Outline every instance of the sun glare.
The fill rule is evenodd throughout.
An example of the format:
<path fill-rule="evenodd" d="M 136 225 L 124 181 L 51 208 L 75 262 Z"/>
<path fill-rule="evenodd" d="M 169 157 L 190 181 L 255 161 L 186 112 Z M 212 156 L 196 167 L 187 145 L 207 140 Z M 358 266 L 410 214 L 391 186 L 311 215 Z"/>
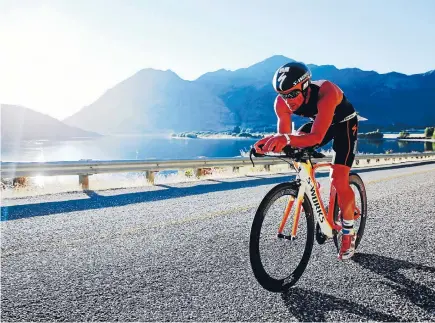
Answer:
<path fill-rule="evenodd" d="M 41 8 L 32 10 L 17 9 L 10 12 L 2 24 L 8 28 L 0 28 L 0 36 L 2 47 L 0 54 L 0 95 L 3 102 L 22 105 L 58 118 L 73 114 L 66 110 L 81 108 L 83 104 L 77 96 L 78 86 L 83 76 L 83 67 L 79 64 L 84 61 L 84 42 L 81 35 L 83 32 L 80 27 L 51 9 Z"/>
<path fill-rule="evenodd" d="M 34 176 L 34 181 L 37 186 L 42 187 L 44 186 L 45 182 L 44 176 L 36 176 L 35 178 Z"/>

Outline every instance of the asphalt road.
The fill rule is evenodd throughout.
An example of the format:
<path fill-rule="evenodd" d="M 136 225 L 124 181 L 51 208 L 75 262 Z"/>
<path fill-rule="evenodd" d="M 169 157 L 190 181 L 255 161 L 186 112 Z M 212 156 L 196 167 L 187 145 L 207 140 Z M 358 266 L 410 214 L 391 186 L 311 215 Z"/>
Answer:
<path fill-rule="evenodd" d="M 275 185 L 289 179 L 288 175 L 248 177 L 163 186 L 59 194 L 2 201 L 1 248 L 1 321 L 320 321 L 352 321 L 365 320 L 388 321 L 435 321 L 435 162 L 411 167 L 395 166 L 384 168 L 357 170 L 366 184 L 368 199 L 368 218 L 365 234 L 354 260 L 343 263 L 336 260 L 336 252 L 332 242 L 315 246 L 307 269 L 295 287 L 285 294 L 272 293 L 262 289 L 253 276 L 249 261 L 249 237 L 252 218 L 263 196 Z M 321 173 L 321 184 L 327 185 L 327 177 Z"/>

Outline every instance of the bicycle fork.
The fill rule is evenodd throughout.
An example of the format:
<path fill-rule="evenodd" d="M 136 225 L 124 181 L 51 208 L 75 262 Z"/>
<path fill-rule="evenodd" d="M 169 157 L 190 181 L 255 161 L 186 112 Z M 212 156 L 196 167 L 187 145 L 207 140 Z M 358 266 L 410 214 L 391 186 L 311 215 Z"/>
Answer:
<path fill-rule="evenodd" d="M 295 200 L 293 196 L 290 197 L 278 230 L 278 238 L 283 238 L 292 241 L 296 239 L 297 231 L 305 195 L 306 195 L 310 203 L 313 207 L 313 217 L 314 215 L 323 235 L 328 238 L 332 238 L 334 234 L 334 231 L 341 230 L 341 226 L 332 222 L 335 199 L 335 190 L 332 194 L 328 211 L 326 215 L 320 196 L 311 180 L 309 181 L 301 180 L 296 201 L 295 212 L 293 216 L 293 222 L 290 236 L 283 233 L 291 210 L 294 204 Z M 330 218 L 329 222 L 327 218 Z"/>
<path fill-rule="evenodd" d="M 283 234 L 284 228 L 288 219 L 291 210 L 295 201 L 294 197 L 290 196 L 289 200 L 287 205 L 281 222 L 279 227 L 278 234 L 278 238 L 283 238 L 292 241 L 296 239 L 296 234 L 300 216 L 302 205 L 304 198 L 304 193 L 305 189 L 300 185 L 298 193 L 296 200 L 296 204 L 294 218 L 292 226 L 292 231 L 290 236 Z"/>

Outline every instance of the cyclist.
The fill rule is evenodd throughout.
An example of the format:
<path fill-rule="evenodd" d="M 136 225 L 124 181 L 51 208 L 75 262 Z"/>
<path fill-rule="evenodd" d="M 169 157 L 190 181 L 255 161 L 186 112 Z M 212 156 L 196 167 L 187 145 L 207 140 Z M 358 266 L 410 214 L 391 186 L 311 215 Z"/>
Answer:
<path fill-rule="evenodd" d="M 258 153 L 281 152 L 284 147 L 288 145 L 299 148 L 310 147 L 320 147 L 333 140 L 333 146 L 334 154 L 330 176 L 331 184 L 335 187 L 338 198 L 338 203 L 342 213 L 342 243 L 338 258 L 342 260 L 351 258 L 355 251 L 354 212 L 355 198 L 354 193 L 349 184 L 349 173 L 355 157 L 358 123 L 357 115 L 352 105 L 338 86 L 328 80 L 312 81 L 311 70 L 302 62 L 291 62 L 280 67 L 275 73 L 273 80 L 273 87 L 278 94 L 274 103 L 274 107 L 277 118 L 277 134 L 263 138 L 256 143 L 254 147 Z M 291 121 L 292 114 L 311 118 L 312 121 L 299 128 L 296 133 L 292 134 Z"/>

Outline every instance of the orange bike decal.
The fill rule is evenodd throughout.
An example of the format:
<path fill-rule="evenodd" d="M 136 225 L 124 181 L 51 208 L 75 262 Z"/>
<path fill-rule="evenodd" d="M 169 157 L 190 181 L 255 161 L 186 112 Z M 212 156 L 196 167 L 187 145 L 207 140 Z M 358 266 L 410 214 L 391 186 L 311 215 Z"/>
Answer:
<path fill-rule="evenodd" d="M 294 221 L 293 221 L 291 237 L 293 238 L 297 236 L 296 235 L 299 219 L 300 217 L 301 205 L 302 207 L 303 196 L 302 198 L 298 198 L 297 201 L 294 217 Z"/>
<path fill-rule="evenodd" d="M 313 166 L 311 173 L 310 173 L 312 177 L 314 177 L 314 173 L 318 168 L 325 167 L 331 167 L 332 165 L 332 163 L 330 162 L 327 162 L 323 163 L 318 163 Z"/>
<path fill-rule="evenodd" d="M 278 233 L 281 233 L 281 235 L 283 231 L 288 218 L 289 214 L 294 202 L 294 198 L 291 196 L 290 195 L 289 201 L 285 210 L 283 218 L 280 225 Z"/>

